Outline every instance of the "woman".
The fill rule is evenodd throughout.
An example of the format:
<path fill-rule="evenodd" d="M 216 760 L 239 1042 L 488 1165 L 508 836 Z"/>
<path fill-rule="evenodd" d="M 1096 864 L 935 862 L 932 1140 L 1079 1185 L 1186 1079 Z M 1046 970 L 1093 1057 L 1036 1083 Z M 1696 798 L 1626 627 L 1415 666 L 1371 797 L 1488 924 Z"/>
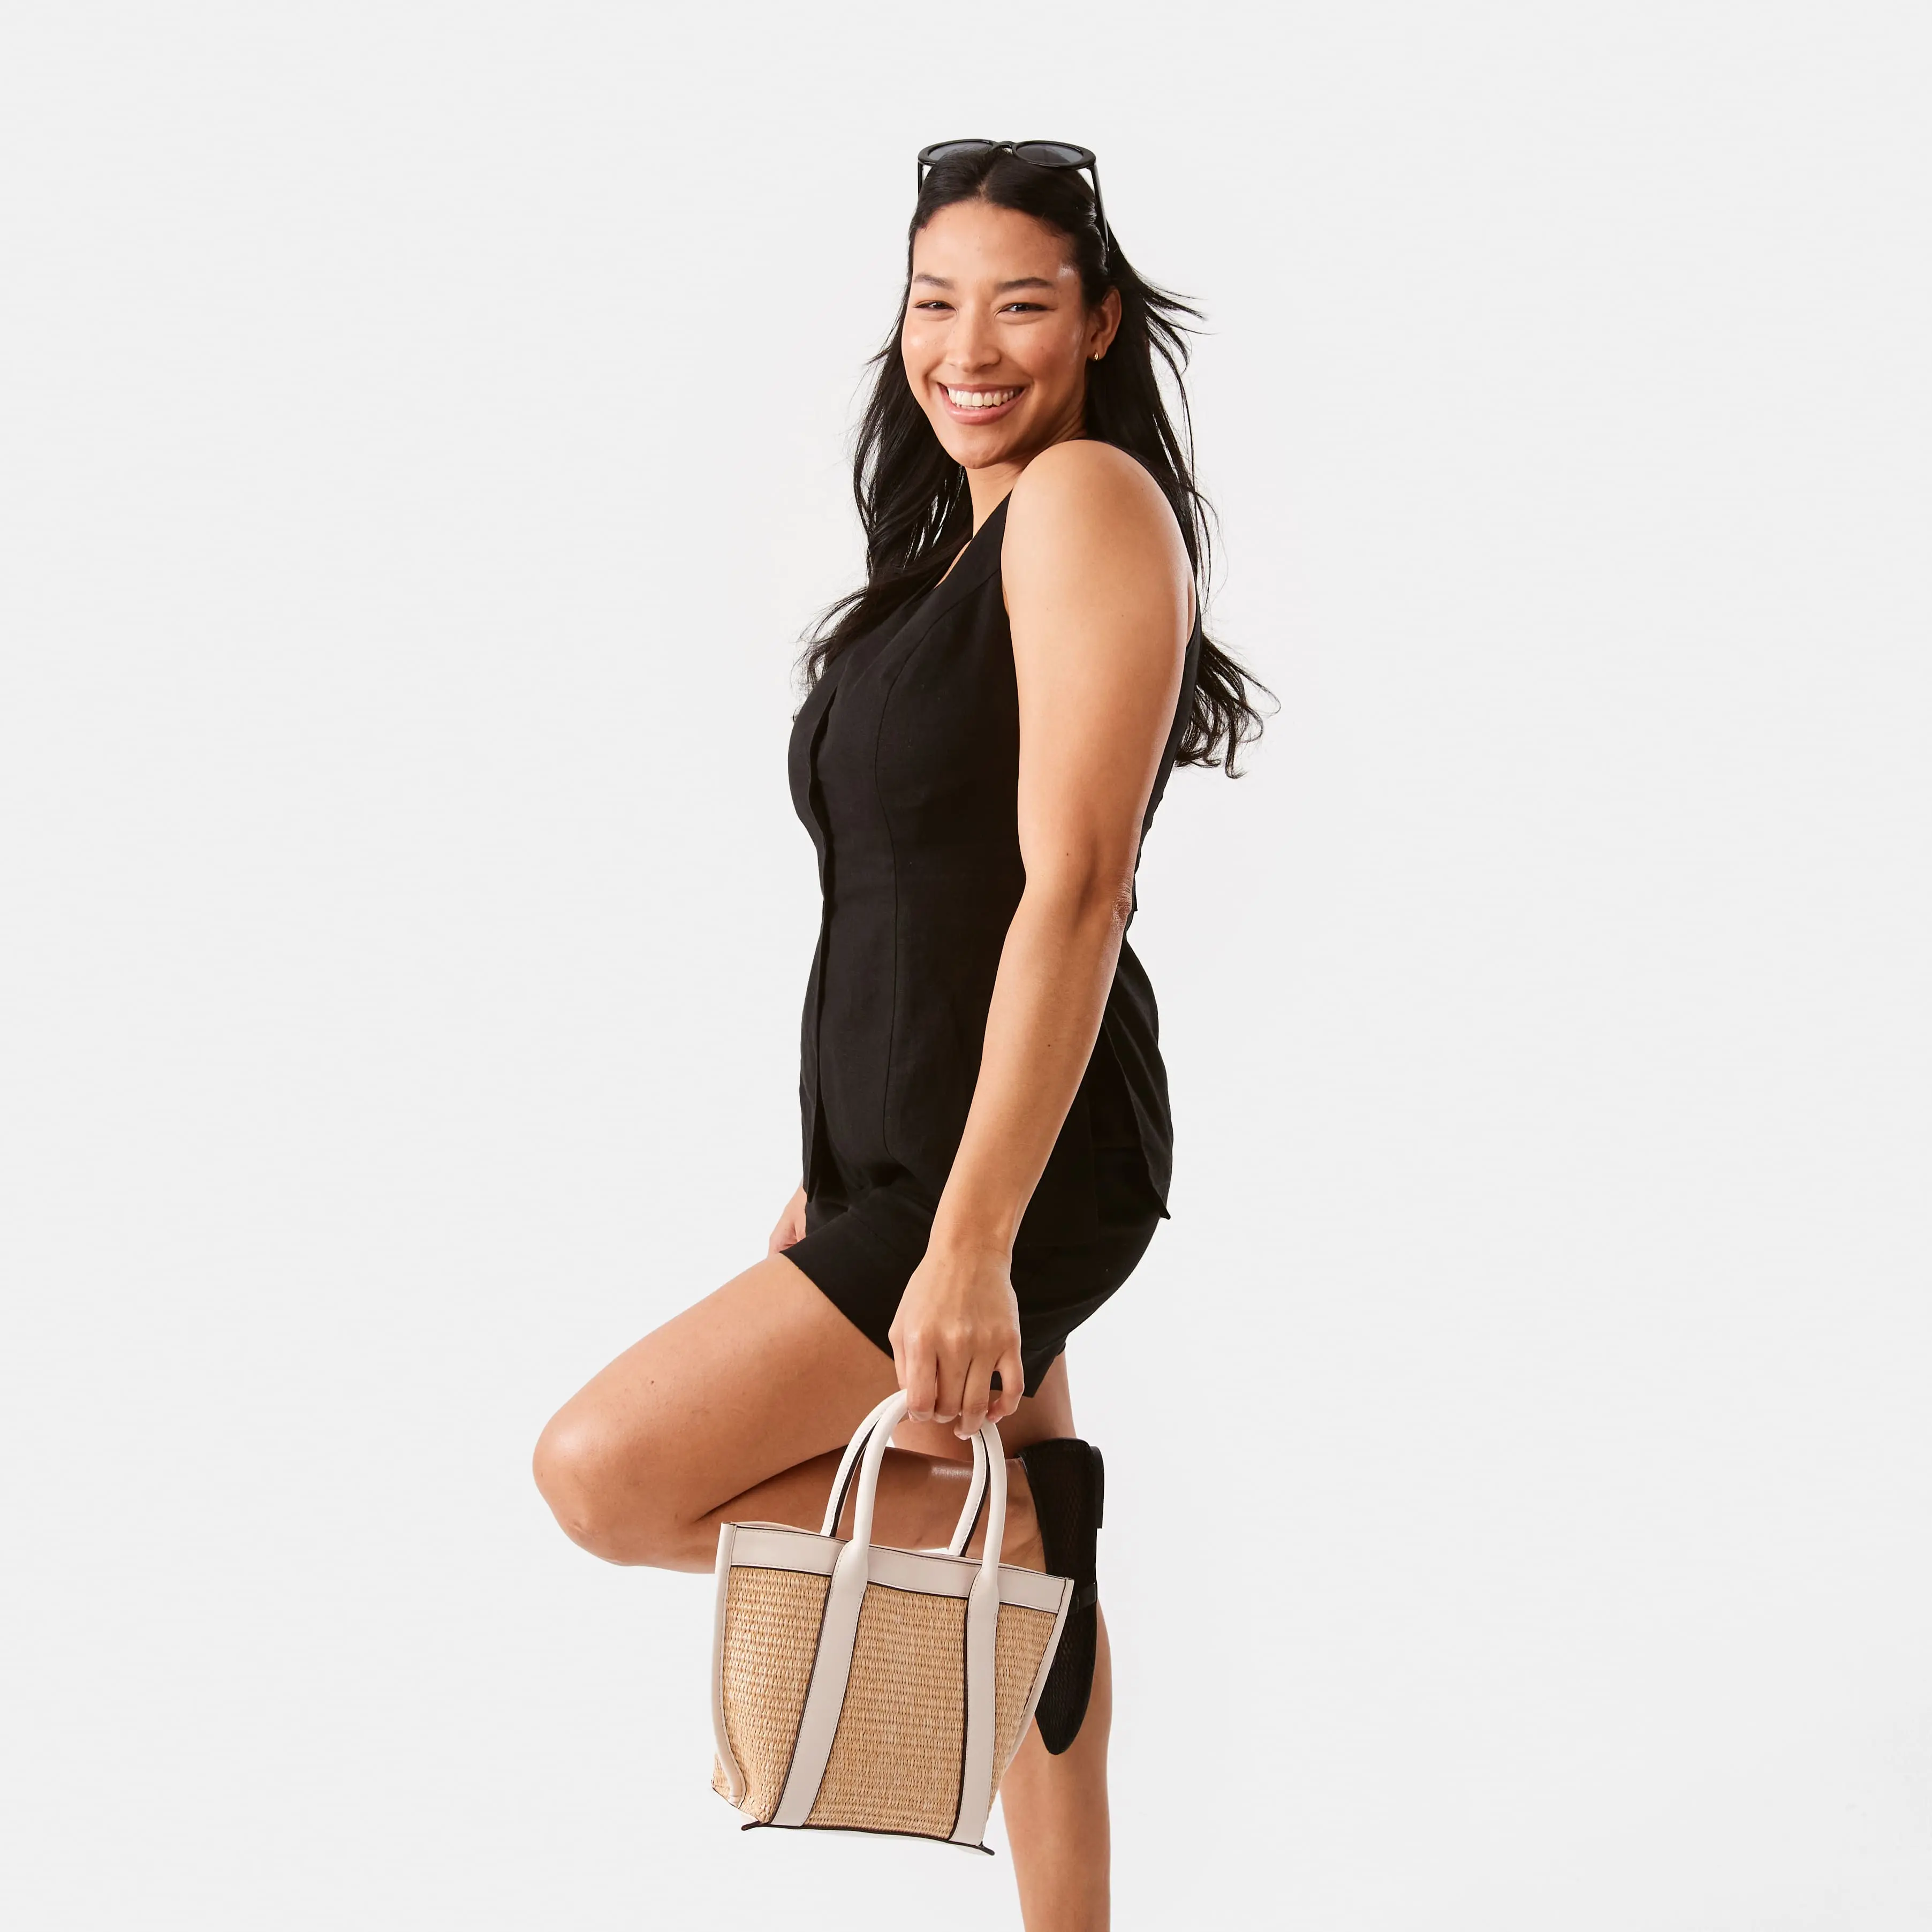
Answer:
<path fill-rule="evenodd" d="M 1141 842 L 1174 763 L 1222 764 L 1258 728 L 1241 671 L 1204 638 L 1195 592 L 1202 507 L 1155 380 L 1156 355 L 1179 377 L 1184 306 L 1140 281 L 1106 230 L 1090 154 L 1058 144 L 970 142 L 926 150 L 910 231 L 908 294 L 866 416 L 854 480 L 868 539 L 867 584 L 834 610 L 807 658 L 811 686 L 791 731 L 793 800 L 818 848 L 825 915 L 806 993 L 801 1069 L 803 1177 L 759 1262 L 632 1348 L 563 1407 L 537 1446 L 536 1480 L 566 1532 L 610 1562 L 708 1570 L 725 1520 L 818 1526 L 840 1450 L 864 1414 L 898 1387 L 911 1407 L 880 1483 L 875 1535 L 903 1548 L 944 1544 L 958 1512 L 972 1436 L 991 1417 L 1011 1453 L 1004 1560 L 1074 1576 L 1081 1588 L 1036 1718 L 1000 1787 L 1028 1926 L 1104 1924 L 1107 1888 L 1106 1744 L 1112 1694 L 1106 1634 L 1093 1601 L 1101 1463 L 1076 1434 L 1063 1350 L 1068 1333 L 1126 1279 L 1166 1216 L 1172 1139 L 1152 988 L 1126 940 Z"/>

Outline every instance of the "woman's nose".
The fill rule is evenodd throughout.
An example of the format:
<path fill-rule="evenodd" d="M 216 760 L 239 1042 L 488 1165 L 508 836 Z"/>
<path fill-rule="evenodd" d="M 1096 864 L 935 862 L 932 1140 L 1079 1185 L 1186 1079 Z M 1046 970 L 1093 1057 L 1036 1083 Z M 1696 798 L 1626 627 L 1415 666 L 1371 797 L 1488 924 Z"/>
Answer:
<path fill-rule="evenodd" d="M 960 311 L 950 333 L 946 361 L 963 374 L 970 374 L 991 366 L 999 359 L 1000 352 L 994 336 L 991 318 L 981 312 L 969 309 Z"/>

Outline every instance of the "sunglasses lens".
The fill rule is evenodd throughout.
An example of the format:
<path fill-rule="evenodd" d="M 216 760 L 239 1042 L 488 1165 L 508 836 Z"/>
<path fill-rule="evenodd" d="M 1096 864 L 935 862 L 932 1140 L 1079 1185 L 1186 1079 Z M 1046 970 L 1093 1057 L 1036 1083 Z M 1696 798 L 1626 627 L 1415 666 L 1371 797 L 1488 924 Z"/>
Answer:
<path fill-rule="evenodd" d="M 1084 149 L 1064 144 L 1036 141 L 1022 143 L 1014 150 L 1018 158 L 1036 166 L 1065 167 L 1086 165 L 1087 156 Z"/>
<path fill-rule="evenodd" d="M 929 164 L 982 152 L 996 145 L 986 140 L 962 140 L 935 144 L 924 151 L 920 158 Z"/>

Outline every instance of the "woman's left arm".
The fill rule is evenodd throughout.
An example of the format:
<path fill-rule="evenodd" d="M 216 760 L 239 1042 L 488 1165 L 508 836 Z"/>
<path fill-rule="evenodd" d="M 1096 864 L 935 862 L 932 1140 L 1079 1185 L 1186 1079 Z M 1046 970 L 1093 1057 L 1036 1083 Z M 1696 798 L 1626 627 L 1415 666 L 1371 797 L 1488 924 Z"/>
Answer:
<path fill-rule="evenodd" d="M 1026 882 L 1000 955 L 974 1096 L 923 1260 L 909 1281 L 891 1330 L 896 1365 L 914 1419 L 952 1423 L 962 1438 L 1012 1413 L 1024 1390 L 1018 1312 L 1010 1274 L 1013 1239 L 1082 1078 L 1094 1046 L 1130 913 L 1142 818 L 1172 722 L 1191 622 L 1191 571 L 1173 514 L 1144 469 L 1120 451 L 1092 441 L 1054 445 L 1028 464 L 1012 493 L 1003 538 L 1002 571 L 1013 642 L 1021 716 L 1017 823 Z"/>

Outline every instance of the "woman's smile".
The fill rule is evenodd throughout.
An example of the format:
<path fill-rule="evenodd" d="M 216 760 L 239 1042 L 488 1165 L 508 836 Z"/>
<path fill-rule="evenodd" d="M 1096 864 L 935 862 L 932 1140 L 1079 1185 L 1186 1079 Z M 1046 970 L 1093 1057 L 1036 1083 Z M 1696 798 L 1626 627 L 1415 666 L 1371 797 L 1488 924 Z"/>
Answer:
<path fill-rule="evenodd" d="M 955 386 L 940 382 L 936 383 L 948 415 L 962 423 L 989 423 L 1004 416 L 1013 407 L 1023 394 L 1025 386 Z"/>

